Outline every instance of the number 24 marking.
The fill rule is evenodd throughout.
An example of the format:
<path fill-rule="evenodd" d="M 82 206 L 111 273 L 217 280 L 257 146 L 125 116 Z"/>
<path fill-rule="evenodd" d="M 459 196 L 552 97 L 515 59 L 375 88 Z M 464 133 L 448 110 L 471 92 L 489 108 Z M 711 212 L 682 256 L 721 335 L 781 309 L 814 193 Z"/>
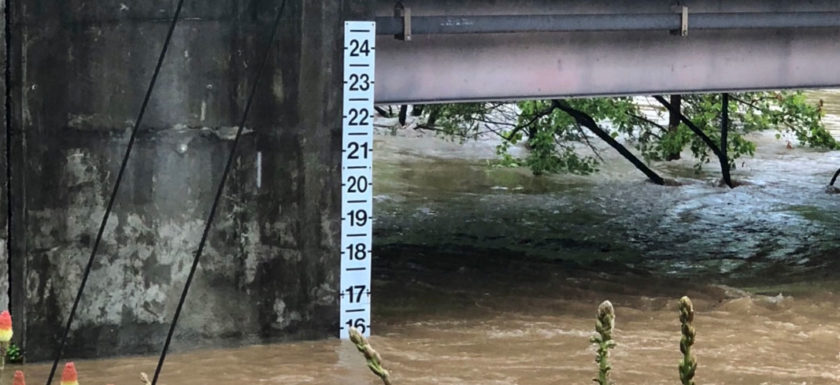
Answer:
<path fill-rule="evenodd" d="M 365 56 L 369 56 L 371 50 L 368 39 L 361 42 L 355 38 L 350 41 L 350 57 L 359 57 L 362 53 Z"/>

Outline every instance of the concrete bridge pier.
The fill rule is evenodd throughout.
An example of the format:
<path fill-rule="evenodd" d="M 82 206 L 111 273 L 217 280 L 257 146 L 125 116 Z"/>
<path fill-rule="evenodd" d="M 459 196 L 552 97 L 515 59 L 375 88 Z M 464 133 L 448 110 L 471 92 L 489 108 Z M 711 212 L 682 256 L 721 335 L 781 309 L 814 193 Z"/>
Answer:
<path fill-rule="evenodd" d="M 9 271 L 0 268 L 0 290 L 7 284 L 16 337 L 30 361 L 52 358 L 96 234 L 126 144 L 177 1 L 107 2 L 19 0 L 9 2 L 8 115 L 0 142 L 8 141 L 8 177 L 3 177 L 1 211 L 0 230 L 8 220 Z M 333 336 L 337 334 L 339 243 L 342 41 L 344 19 L 372 20 L 371 2 L 363 0 L 289 0 L 267 72 L 263 75 L 225 196 L 176 334 L 175 349 Z M 73 328 L 65 357 L 91 357 L 158 352 L 162 343 L 195 250 L 248 93 L 276 11 L 281 1 L 188 0 L 146 115 Z"/>

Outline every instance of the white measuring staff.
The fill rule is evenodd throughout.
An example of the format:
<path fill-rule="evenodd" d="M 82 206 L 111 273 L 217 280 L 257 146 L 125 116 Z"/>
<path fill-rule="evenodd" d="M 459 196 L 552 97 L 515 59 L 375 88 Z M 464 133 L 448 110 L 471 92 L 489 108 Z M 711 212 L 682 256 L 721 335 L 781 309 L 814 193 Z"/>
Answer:
<path fill-rule="evenodd" d="M 344 52 L 343 103 L 342 186 L 341 235 L 341 269 L 339 293 L 340 303 L 340 338 L 347 339 L 350 326 L 355 327 L 366 336 L 370 336 L 371 314 L 372 200 L 372 175 L 375 54 L 375 23 L 367 21 L 347 21 L 345 25 Z"/>

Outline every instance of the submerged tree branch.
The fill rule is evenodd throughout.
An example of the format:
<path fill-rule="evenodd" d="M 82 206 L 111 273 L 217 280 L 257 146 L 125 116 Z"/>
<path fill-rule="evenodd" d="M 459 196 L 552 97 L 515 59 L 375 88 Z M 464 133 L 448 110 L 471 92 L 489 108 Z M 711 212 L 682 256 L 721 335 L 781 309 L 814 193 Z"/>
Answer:
<path fill-rule="evenodd" d="M 665 180 L 660 176 L 648 167 L 640 160 L 608 134 L 607 132 L 600 128 L 592 117 L 585 113 L 575 109 L 563 100 L 552 100 L 552 106 L 565 112 L 573 118 L 582 126 L 587 128 L 600 138 L 606 142 L 634 165 L 638 169 L 644 173 L 653 183 L 660 185 L 665 185 Z"/>
<path fill-rule="evenodd" d="M 682 122 L 709 147 L 718 158 L 720 162 L 723 180 L 731 189 L 733 186 L 731 179 L 729 161 L 727 153 L 728 127 L 729 123 L 728 110 L 728 104 L 729 98 L 728 94 L 724 94 L 723 99 L 723 104 L 721 120 L 722 124 L 721 131 L 721 142 L 720 146 L 716 145 L 704 132 L 686 117 L 677 108 L 667 101 L 661 96 L 654 97 L 673 114 L 677 114 Z"/>
<path fill-rule="evenodd" d="M 575 126 L 584 142 L 590 149 L 593 153 L 601 162 L 606 162 L 600 154 L 600 153 L 591 142 L 579 123 L 575 122 Z"/>
<path fill-rule="evenodd" d="M 389 118 L 391 117 L 391 114 L 389 112 L 378 106 L 374 106 L 375 111 L 379 113 L 380 115 L 384 117 Z"/>

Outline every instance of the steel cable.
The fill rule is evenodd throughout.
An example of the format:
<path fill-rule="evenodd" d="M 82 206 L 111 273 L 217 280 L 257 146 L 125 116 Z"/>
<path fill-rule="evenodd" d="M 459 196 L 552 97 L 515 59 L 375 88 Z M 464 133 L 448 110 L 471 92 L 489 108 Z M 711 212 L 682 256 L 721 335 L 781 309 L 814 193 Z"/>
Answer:
<path fill-rule="evenodd" d="M 96 254 L 121 184 L 131 152 L 135 143 L 137 133 L 144 116 L 168 49 L 185 0 L 179 0 L 163 46 L 151 79 L 146 91 L 138 116 L 134 124 L 131 134 L 114 186 L 112 190 L 106 210 L 101 221 L 93 247 L 83 274 L 82 279 L 67 321 L 62 338 L 61 338 L 55 359 L 50 370 L 46 385 L 50 385 L 54 377 L 57 366 L 62 356 L 74 318 L 94 262 Z"/>
<path fill-rule="evenodd" d="M 152 385 L 156 385 L 166 357 L 176 326 L 201 257 L 223 193 L 226 181 L 232 167 L 238 145 L 245 126 L 250 109 L 255 96 L 259 80 L 268 62 L 272 45 L 275 39 L 286 4 L 286 0 L 283 0 L 274 21 L 271 34 L 260 65 L 255 75 L 240 123 L 237 129 L 230 153 L 220 182 L 197 250 L 183 289 L 160 356 L 152 381 Z"/>

